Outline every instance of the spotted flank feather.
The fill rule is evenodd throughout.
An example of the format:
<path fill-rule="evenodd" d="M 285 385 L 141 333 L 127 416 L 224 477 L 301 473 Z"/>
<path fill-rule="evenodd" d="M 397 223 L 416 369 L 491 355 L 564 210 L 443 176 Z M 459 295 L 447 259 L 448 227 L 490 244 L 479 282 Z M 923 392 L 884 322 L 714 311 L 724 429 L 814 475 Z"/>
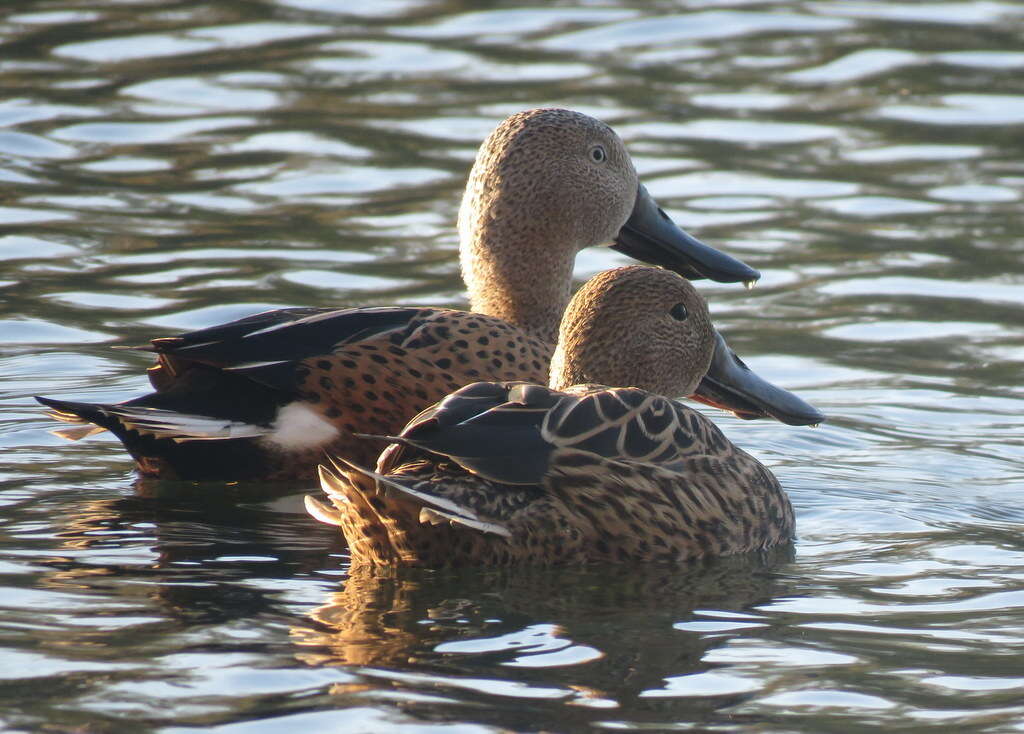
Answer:
<path fill-rule="evenodd" d="M 70 422 L 90 422 L 117 435 L 136 459 L 143 474 L 185 479 L 292 479 L 313 475 L 325 451 L 371 464 L 385 443 L 355 440 L 353 433 L 396 433 L 410 416 L 463 384 L 485 377 L 542 379 L 546 373 L 550 348 L 500 319 L 462 311 L 416 308 L 325 310 L 301 309 L 257 315 L 237 322 L 154 342 L 157 364 L 148 372 L 157 392 L 122 404 L 95 404 L 39 398 L 56 418 Z M 67 438 L 78 438 L 81 431 L 62 429 Z"/>

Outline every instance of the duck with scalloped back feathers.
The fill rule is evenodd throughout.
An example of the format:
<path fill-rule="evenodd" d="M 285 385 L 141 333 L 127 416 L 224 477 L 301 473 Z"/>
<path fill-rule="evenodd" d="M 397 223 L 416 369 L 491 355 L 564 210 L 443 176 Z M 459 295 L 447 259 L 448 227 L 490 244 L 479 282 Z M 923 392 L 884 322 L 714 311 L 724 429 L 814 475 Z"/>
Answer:
<path fill-rule="evenodd" d="M 469 177 L 459 216 L 460 258 L 473 312 L 411 307 L 281 309 L 173 337 L 157 338 L 148 349 L 158 358 L 148 375 L 156 392 L 119 404 L 97 404 L 40 398 L 54 417 L 80 425 L 60 431 L 72 440 L 104 429 L 112 431 L 132 454 L 142 475 L 191 480 L 312 479 L 325 451 L 371 463 L 384 444 L 354 438 L 355 433 L 389 434 L 398 431 L 408 418 L 458 387 L 479 380 L 545 380 L 561 316 L 571 295 L 573 262 L 580 249 L 608 243 L 637 259 L 671 268 L 690 278 L 707 277 L 726 282 L 755 281 L 759 274 L 740 262 L 706 246 L 676 227 L 647 194 L 619 137 L 607 125 L 579 112 L 540 108 L 511 115 L 483 142 Z"/>
<path fill-rule="evenodd" d="M 767 549 L 790 541 L 794 530 L 793 508 L 776 478 L 759 461 L 730 442 L 706 416 L 665 396 L 693 394 L 706 375 L 718 384 L 718 400 L 725 408 L 734 396 L 740 404 L 768 394 L 810 414 L 815 409 L 729 361 L 715 362 L 714 355 L 727 347 L 712 325 L 705 301 L 688 281 L 667 270 L 636 266 L 599 273 L 576 294 L 565 313 L 551 366 L 549 387 L 525 383 L 479 382 L 462 388 L 414 418 L 382 454 L 373 472 L 343 459 L 321 469 L 321 484 L 330 503 L 307 497 L 307 508 L 318 519 L 342 527 L 355 564 L 435 566 L 584 563 L 589 562 L 671 562 Z"/>

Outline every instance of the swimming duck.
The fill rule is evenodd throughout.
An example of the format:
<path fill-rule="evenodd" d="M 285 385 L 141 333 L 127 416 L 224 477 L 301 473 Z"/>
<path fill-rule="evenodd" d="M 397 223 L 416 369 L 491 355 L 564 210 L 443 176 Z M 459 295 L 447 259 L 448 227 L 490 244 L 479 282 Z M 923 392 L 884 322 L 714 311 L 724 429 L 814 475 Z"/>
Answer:
<path fill-rule="evenodd" d="M 146 349 L 157 354 L 148 376 L 156 392 L 120 404 L 95 404 L 36 397 L 59 420 L 96 425 L 61 430 L 71 440 L 106 428 L 116 435 L 136 461 L 141 475 L 193 480 L 312 479 L 325 450 L 364 463 L 372 462 L 384 444 L 354 440 L 353 433 L 392 434 L 411 416 L 462 385 L 483 379 L 544 381 L 562 313 L 570 298 L 574 257 L 583 248 L 607 243 L 640 260 L 671 268 L 690 278 L 708 277 L 724 282 L 755 281 L 760 275 L 748 266 L 703 244 L 678 228 L 659 208 L 640 183 L 624 144 L 610 127 L 586 115 L 564 109 L 535 109 L 516 114 L 503 121 L 482 144 L 470 173 L 458 219 L 461 265 L 473 312 L 433 308 L 288 308 L 265 312 L 218 326 L 155 340 Z"/>
<path fill-rule="evenodd" d="M 478 382 L 462 388 L 415 417 L 382 453 L 373 472 L 341 457 L 330 467 L 320 467 L 321 485 L 331 504 L 307 496 L 306 507 L 317 519 L 341 526 L 355 564 L 434 566 L 676 561 L 765 549 L 788 542 L 795 528 L 792 507 L 776 478 L 755 458 L 733 445 L 709 419 L 665 396 L 693 394 L 708 370 L 716 370 L 714 353 L 727 347 L 712 325 L 705 301 L 688 281 L 667 270 L 635 266 L 604 272 L 590 280 L 573 298 L 562 321 L 558 344 L 551 362 L 550 387 L 520 382 Z M 765 382 L 745 368 L 712 375 L 720 387 L 719 395 L 770 395 L 799 404 L 800 399 Z"/>

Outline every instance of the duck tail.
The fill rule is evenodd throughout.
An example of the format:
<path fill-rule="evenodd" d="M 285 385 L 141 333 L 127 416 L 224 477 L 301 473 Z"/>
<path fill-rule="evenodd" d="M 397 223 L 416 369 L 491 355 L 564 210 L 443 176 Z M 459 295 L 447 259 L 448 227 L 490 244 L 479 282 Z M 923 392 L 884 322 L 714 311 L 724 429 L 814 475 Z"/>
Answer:
<path fill-rule="evenodd" d="M 45 413 L 52 418 L 67 423 L 76 425 L 66 428 L 56 429 L 50 432 L 67 440 L 76 441 L 91 435 L 108 430 L 98 405 L 94 404 L 55 400 L 39 396 L 34 396 L 35 400 L 50 409 Z"/>
<path fill-rule="evenodd" d="M 169 479 L 198 480 L 238 479 L 256 478 L 271 480 L 273 467 L 266 460 L 258 441 L 270 431 L 267 427 L 241 420 L 185 413 L 145 404 L 148 397 L 117 404 L 78 402 L 35 396 L 36 400 L 48 409 L 47 416 L 72 425 L 54 430 L 53 434 L 68 440 L 77 440 L 108 430 L 116 437 L 135 460 L 142 475 Z M 238 471 L 238 467 L 247 467 L 247 472 Z"/>
<path fill-rule="evenodd" d="M 93 423 L 101 430 L 109 430 L 117 435 L 124 442 L 123 432 L 132 431 L 157 439 L 170 439 L 178 442 L 241 438 L 256 438 L 267 432 L 266 428 L 228 419 L 197 415 L 189 415 L 170 410 L 128 404 L 108 404 L 67 401 L 35 396 L 36 401 L 51 409 L 46 413 L 51 417 L 61 421 L 78 424 Z M 85 434 L 71 439 L 83 438 Z"/>
<path fill-rule="evenodd" d="M 110 420 L 103 414 L 101 404 L 96 404 L 57 400 L 40 396 L 33 396 L 36 401 L 49 409 L 45 412 L 49 417 L 63 422 L 75 424 L 94 423 L 97 432 L 108 429 Z M 60 434 L 70 440 L 77 440 L 85 437 L 89 433 L 80 433 L 81 429 L 63 429 Z M 64 436 L 65 431 L 69 435 Z"/>
<path fill-rule="evenodd" d="M 329 466 L 321 464 L 318 468 L 320 484 L 328 502 L 308 495 L 304 500 L 307 512 L 319 521 L 340 527 L 345 537 L 353 562 L 365 560 L 386 565 L 397 560 L 397 554 L 388 534 L 384 528 L 379 514 L 370 502 L 374 492 L 373 482 L 358 472 L 343 466 L 331 458 Z"/>
<path fill-rule="evenodd" d="M 500 524 L 486 520 L 472 509 L 449 498 L 430 491 L 429 483 L 418 481 L 413 478 L 387 476 L 340 459 L 350 468 L 374 480 L 385 497 L 410 501 L 422 508 L 417 519 L 421 523 L 439 524 L 438 518 L 449 521 L 453 524 L 462 525 L 486 533 L 490 533 L 510 538 L 510 531 Z"/>
<path fill-rule="evenodd" d="M 397 477 L 384 475 L 340 458 L 330 458 L 331 466 L 321 465 L 319 469 L 322 487 L 331 505 L 307 496 L 306 510 L 320 521 L 340 526 L 344 533 L 354 560 L 368 560 L 375 563 L 397 563 L 417 565 L 429 556 L 439 540 L 438 533 L 445 537 L 458 528 L 468 528 L 481 533 L 510 537 L 510 532 L 503 526 L 480 517 L 471 509 L 444 497 L 425 491 L 430 483 L 417 481 L 414 477 Z"/>

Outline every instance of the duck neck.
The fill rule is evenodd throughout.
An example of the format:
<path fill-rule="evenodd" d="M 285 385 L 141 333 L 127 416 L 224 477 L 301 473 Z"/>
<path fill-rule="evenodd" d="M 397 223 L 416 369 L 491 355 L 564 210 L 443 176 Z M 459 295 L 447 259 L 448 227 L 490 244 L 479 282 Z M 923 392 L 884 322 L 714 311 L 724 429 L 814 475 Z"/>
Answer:
<path fill-rule="evenodd" d="M 542 242 L 531 237 L 532 232 L 524 232 L 520 242 L 503 235 L 500 242 L 485 230 L 463 241 L 461 249 L 461 264 L 473 311 L 503 319 L 553 347 L 557 340 L 560 321 L 571 296 L 572 275 L 576 249 Z"/>
<path fill-rule="evenodd" d="M 558 391 L 563 391 L 572 386 L 600 382 L 604 384 L 620 386 L 637 384 L 635 380 L 629 379 L 626 375 L 630 370 L 631 360 L 616 360 L 609 363 L 608 354 L 614 353 L 621 338 L 629 339 L 627 334 L 618 334 L 614 344 L 594 333 L 593 325 L 581 324 L 578 319 L 573 319 L 573 313 L 565 317 L 560 334 L 549 365 L 549 388 Z M 601 375 L 601 380 L 595 380 L 592 375 Z"/>

